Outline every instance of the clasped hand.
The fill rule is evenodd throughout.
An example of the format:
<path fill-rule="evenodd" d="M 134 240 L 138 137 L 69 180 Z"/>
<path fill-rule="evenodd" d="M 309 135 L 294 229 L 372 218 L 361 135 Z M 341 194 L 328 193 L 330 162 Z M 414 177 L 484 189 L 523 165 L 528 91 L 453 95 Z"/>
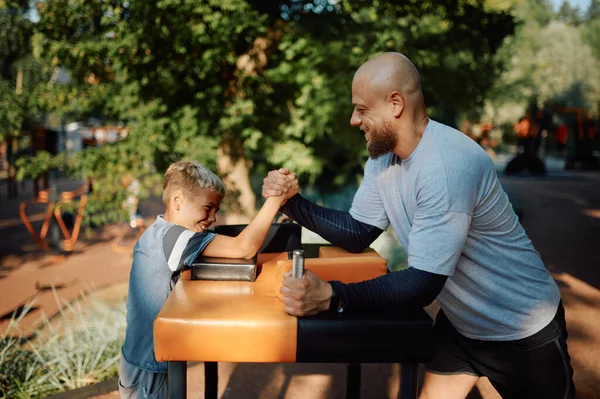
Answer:
<path fill-rule="evenodd" d="M 330 285 L 320 279 L 311 270 L 306 270 L 303 278 L 295 278 L 291 277 L 291 272 L 286 274 L 280 291 L 282 295 L 282 299 L 285 304 L 285 310 L 288 314 L 296 316 L 303 316 L 312 315 L 328 309 L 330 300 L 332 294 Z M 262 195 L 266 198 L 273 196 L 283 195 L 286 201 L 299 192 L 297 176 L 286 168 L 280 168 L 269 172 L 263 182 Z"/>
<path fill-rule="evenodd" d="M 266 198 L 273 196 L 283 195 L 286 200 L 297 194 L 299 190 L 297 176 L 288 169 L 286 168 L 281 168 L 277 170 L 270 171 L 267 176 L 263 181 L 262 196 Z"/>

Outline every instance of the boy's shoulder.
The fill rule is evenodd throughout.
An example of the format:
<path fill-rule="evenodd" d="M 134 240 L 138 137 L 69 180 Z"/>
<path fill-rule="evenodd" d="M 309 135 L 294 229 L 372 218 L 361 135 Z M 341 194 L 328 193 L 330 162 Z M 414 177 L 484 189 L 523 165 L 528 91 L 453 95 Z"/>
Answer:
<path fill-rule="evenodd" d="M 156 260 L 159 254 L 163 256 L 169 267 L 173 271 L 178 270 L 182 264 L 191 260 L 201 253 L 210 242 L 215 237 L 215 233 L 211 231 L 197 232 L 192 231 L 182 226 L 168 222 L 159 216 L 155 222 L 146 230 L 139 240 L 136 252 L 140 255 L 144 254 L 148 257 Z"/>

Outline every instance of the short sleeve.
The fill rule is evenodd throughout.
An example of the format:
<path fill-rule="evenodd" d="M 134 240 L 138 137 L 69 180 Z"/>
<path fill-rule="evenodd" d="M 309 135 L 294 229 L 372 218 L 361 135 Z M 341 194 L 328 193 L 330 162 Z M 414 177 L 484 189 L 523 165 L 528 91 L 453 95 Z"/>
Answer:
<path fill-rule="evenodd" d="M 186 229 L 182 226 L 174 225 L 167 231 L 163 240 L 164 253 L 168 264 L 171 271 L 176 271 L 181 269 L 185 265 L 189 265 L 206 247 L 211 241 L 215 238 L 216 234 L 212 232 L 204 232 L 196 233 Z"/>
<path fill-rule="evenodd" d="M 416 213 L 411 231 L 409 235 L 408 258 L 408 265 L 417 269 L 443 275 L 452 275 L 458 262 L 467 238 L 471 219 L 470 215 L 459 212 L 450 211 L 442 213 L 428 215 Z"/>
<path fill-rule="evenodd" d="M 363 180 L 354 197 L 351 208 L 349 212 L 355 220 L 371 225 L 385 231 L 389 225 L 389 220 L 385 211 L 377 184 L 376 176 L 374 172 L 374 161 L 370 158 L 366 164 Z"/>

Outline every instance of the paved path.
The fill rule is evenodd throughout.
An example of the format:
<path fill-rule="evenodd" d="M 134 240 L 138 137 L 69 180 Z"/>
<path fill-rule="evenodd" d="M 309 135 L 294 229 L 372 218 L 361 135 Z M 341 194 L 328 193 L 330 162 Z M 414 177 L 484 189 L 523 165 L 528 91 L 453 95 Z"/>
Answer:
<path fill-rule="evenodd" d="M 551 162 L 549 176 L 542 178 L 525 176 L 500 178 L 514 205 L 523 211 L 522 222 L 531 239 L 559 283 L 563 297 L 570 336 L 568 342 L 573 361 L 579 399 L 600 399 L 600 174 L 562 172 L 560 164 Z M 51 314 L 56 311 L 56 303 L 47 286 L 57 284 L 60 297 L 67 301 L 74 300 L 83 289 L 114 285 L 123 286 L 128 277 L 131 258 L 129 254 L 117 254 L 110 249 L 110 240 L 116 232 L 116 227 L 107 228 L 97 241 L 78 243 L 74 254 L 61 264 L 51 264 L 49 255 L 36 250 L 31 239 L 18 219 L 18 201 L 7 201 L 5 192 L 0 192 L 0 315 L 6 315 L 39 293 L 38 307 L 26 321 L 33 326 L 41 313 Z M 221 398 L 338 398 L 344 396 L 345 376 L 345 365 L 325 364 L 236 364 L 227 363 L 219 365 Z M 399 382 L 399 365 L 376 364 L 363 366 L 362 399 L 397 397 Z M 202 398 L 203 368 L 200 364 L 190 368 L 188 375 L 189 397 Z M 498 398 L 494 393 L 482 393 L 483 398 Z M 20 190 L 21 199 L 31 194 L 29 190 Z M 104 398 L 117 398 L 117 393 L 113 392 Z M 481 390 L 489 389 L 482 382 Z M 0 321 L 0 329 L 7 325 Z"/>

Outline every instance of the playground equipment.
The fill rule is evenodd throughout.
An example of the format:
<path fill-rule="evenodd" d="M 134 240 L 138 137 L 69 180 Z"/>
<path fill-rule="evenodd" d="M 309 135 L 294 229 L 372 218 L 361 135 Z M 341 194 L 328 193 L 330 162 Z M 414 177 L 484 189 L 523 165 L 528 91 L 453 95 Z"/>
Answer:
<path fill-rule="evenodd" d="M 71 252 L 79 236 L 82 221 L 87 201 L 88 185 L 85 184 L 75 190 L 62 192 L 60 198 L 55 190 L 51 189 L 41 190 L 35 199 L 28 201 L 23 201 L 20 205 L 20 217 L 28 231 L 33 238 L 37 246 L 42 250 L 47 250 L 54 247 L 57 251 Z M 34 204 L 47 204 L 45 211 L 45 217 L 39 235 L 35 230 L 27 213 L 27 207 Z M 63 213 L 63 206 L 76 200 L 79 200 L 79 206 L 74 220 L 70 220 L 71 213 Z M 61 240 L 57 234 L 51 234 L 48 238 L 48 232 L 51 231 L 51 224 L 53 216 L 57 225 L 64 238 Z"/>
<path fill-rule="evenodd" d="M 65 238 L 62 243 L 63 250 L 68 252 L 72 251 L 73 247 L 77 241 L 79 234 L 84 212 L 87 202 L 87 185 L 84 185 L 73 191 L 69 191 L 63 192 L 61 200 L 57 202 L 54 211 L 54 215 L 62 233 Z M 63 218 L 62 208 L 63 204 L 68 204 L 78 197 L 79 197 L 79 207 L 71 232 L 68 229 Z"/>
<path fill-rule="evenodd" d="M 596 138 L 596 130 L 594 122 L 589 113 L 589 111 L 583 108 L 567 107 L 555 107 L 556 112 L 562 114 L 575 116 L 575 121 L 569 124 L 570 130 L 576 134 L 569 135 L 567 145 L 567 156 L 565 162 L 565 170 L 573 169 L 578 166 L 585 170 L 593 170 L 600 169 L 600 162 L 593 152 L 594 148 L 594 141 Z"/>
<path fill-rule="evenodd" d="M 544 162 L 539 158 L 538 153 L 542 138 L 541 134 L 542 130 L 547 129 L 548 123 L 547 115 L 540 111 L 532 111 L 527 113 L 524 117 L 514 124 L 513 128 L 518 138 L 519 153 L 505 166 L 505 174 L 510 175 L 518 173 L 524 170 L 528 170 L 531 174 L 543 175 L 547 172 Z"/>
<path fill-rule="evenodd" d="M 48 189 L 39 191 L 36 199 L 21 202 L 20 207 L 20 216 L 25 226 L 37 245 L 41 250 L 45 250 L 49 249 L 49 244 L 46 238 L 49 228 L 51 219 L 53 214 L 54 202 L 50 200 L 50 190 Z M 47 204 L 44 220 L 39 235 L 34 229 L 26 212 L 27 207 L 33 204 Z"/>

